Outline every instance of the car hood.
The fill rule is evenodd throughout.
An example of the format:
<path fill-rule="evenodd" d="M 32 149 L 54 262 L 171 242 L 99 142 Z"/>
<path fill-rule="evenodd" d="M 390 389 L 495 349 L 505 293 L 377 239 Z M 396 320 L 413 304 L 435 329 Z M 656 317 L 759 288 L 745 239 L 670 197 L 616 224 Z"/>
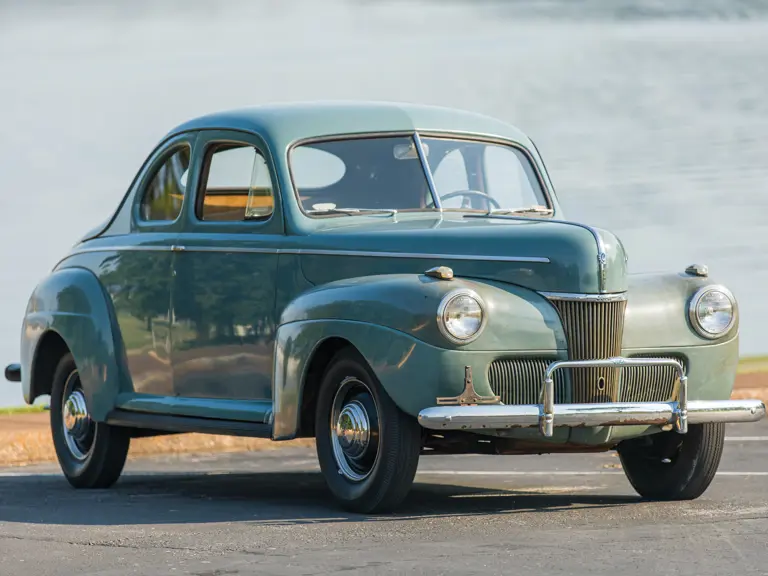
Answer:
<path fill-rule="evenodd" d="M 314 285 L 342 279 L 369 275 L 399 273 L 421 273 L 434 266 L 450 266 L 456 276 L 499 281 L 518 285 L 539 291 L 579 293 L 622 292 L 627 290 L 626 257 L 622 244 L 614 234 L 574 223 L 544 219 L 513 220 L 496 218 L 455 217 L 409 219 L 396 222 L 390 217 L 353 217 L 355 221 L 330 226 L 304 237 L 301 243 L 301 264 L 304 275 Z"/>

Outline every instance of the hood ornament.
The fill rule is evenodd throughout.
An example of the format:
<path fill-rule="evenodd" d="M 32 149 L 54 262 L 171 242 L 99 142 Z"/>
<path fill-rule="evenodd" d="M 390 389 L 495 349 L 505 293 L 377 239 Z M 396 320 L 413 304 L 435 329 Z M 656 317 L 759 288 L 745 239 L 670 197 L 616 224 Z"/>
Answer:
<path fill-rule="evenodd" d="M 692 276 L 704 277 L 708 277 L 708 266 L 701 264 L 692 264 L 685 269 L 685 273 Z"/>

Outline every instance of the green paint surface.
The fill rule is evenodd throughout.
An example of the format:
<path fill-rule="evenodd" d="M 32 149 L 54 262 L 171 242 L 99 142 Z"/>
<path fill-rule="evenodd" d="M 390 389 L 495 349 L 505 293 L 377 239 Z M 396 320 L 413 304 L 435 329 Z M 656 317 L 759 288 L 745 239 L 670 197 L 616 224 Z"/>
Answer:
<path fill-rule="evenodd" d="M 102 421 L 114 407 L 158 413 L 267 422 L 274 412 L 276 438 L 288 438 L 296 431 L 307 366 L 318 345 L 329 338 L 344 339 L 359 350 L 396 404 L 412 416 L 435 403 L 435 397 L 460 394 L 466 365 L 472 367 L 478 392 L 491 395 L 487 369 L 494 359 L 520 356 L 567 358 L 567 343 L 558 312 L 541 292 L 581 293 L 626 292 L 628 299 L 622 353 L 679 354 L 689 363 L 690 399 L 726 399 L 730 395 L 738 363 L 738 325 L 717 341 L 704 340 L 691 329 L 687 315 L 688 300 L 698 288 L 711 281 L 682 274 L 630 275 L 622 242 L 608 230 L 592 230 L 566 220 L 543 164 L 531 141 L 514 127 L 477 114 L 432 107 L 369 103 L 339 103 L 259 107 L 205 116 L 173 129 L 148 157 L 111 220 L 89 233 L 33 292 L 25 317 L 22 340 L 22 378 L 26 401 L 33 402 L 42 385 L 34 379 L 39 344 L 47 333 L 56 333 L 74 353 L 94 418 Z M 489 138 L 525 149 L 535 164 L 554 206 L 554 218 L 490 218 L 458 212 L 430 212 L 313 218 L 301 212 L 287 164 L 291 146 L 302 139 L 349 133 L 414 132 Z M 275 195 L 273 215 L 262 221 L 224 222 L 201 221 L 196 214 L 196 197 L 208 144 L 229 140 L 257 147 L 266 158 Z M 176 221 L 143 223 L 138 217 L 141 195 L 158 166 L 180 145 L 191 150 L 185 197 Z M 456 289 L 471 289 L 484 300 L 489 321 L 477 340 L 462 346 L 447 341 L 437 328 L 437 308 L 443 296 Z M 647 426 L 621 430 L 576 430 L 557 433 L 553 442 L 574 441 L 591 444 L 648 432 Z M 423 271 L 439 265 L 452 267 L 455 278 L 448 282 L 426 277 Z M 597 234 L 606 251 L 601 279 Z M 521 438 L 536 438 L 535 431 L 517 431 Z"/>

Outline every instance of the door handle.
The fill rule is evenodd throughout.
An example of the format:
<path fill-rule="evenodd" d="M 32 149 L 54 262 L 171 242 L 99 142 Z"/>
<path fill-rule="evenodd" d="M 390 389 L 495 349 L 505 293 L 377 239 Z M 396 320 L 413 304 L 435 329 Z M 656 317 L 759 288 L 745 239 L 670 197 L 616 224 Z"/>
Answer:
<path fill-rule="evenodd" d="M 184 246 L 176 245 L 172 245 L 171 247 L 171 251 L 174 252 L 181 252 L 185 251 L 185 247 Z"/>

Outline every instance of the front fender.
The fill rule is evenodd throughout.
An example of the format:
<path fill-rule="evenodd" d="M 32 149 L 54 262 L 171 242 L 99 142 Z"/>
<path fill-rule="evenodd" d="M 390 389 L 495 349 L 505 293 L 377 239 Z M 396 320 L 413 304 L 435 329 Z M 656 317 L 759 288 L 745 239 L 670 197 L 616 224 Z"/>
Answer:
<path fill-rule="evenodd" d="M 735 311 L 736 320 L 730 330 L 720 338 L 712 341 L 701 336 L 691 327 L 688 315 L 688 309 L 691 299 L 697 290 L 706 286 L 718 284 L 710 279 L 680 274 L 650 274 L 634 275 L 629 277 L 629 288 L 622 347 L 626 352 L 646 348 L 681 348 L 722 343 L 735 339 L 738 335 L 739 325 L 738 306 Z"/>
<path fill-rule="evenodd" d="M 306 320 L 283 325 L 277 331 L 273 382 L 274 406 L 273 436 L 277 441 L 295 437 L 299 424 L 301 398 L 309 364 L 316 350 L 329 338 L 341 338 L 354 346 L 365 359 L 388 394 L 401 410 L 415 417 L 422 408 L 434 405 L 437 396 L 456 396 L 462 392 L 464 384 L 464 365 L 472 366 L 475 388 L 482 395 L 492 395 L 487 375 L 487 366 L 497 354 L 493 352 L 466 352 L 435 347 L 407 334 L 382 326 L 364 322 L 344 320 Z"/>
<path fill-rule="evenodd" d="M 25 400 L 31 404 L 39 393 L 34 389 L 36 360 L 41 352 L 39 344 L 45 335 L 53 331 L 62 339 L 74 357 L 92 416 L 96 421 L 103 421 L 113 406 L 125 372 L 119 369 L 120 362 L 116 350 L 114 335 L 114 320 L 108 298 L 96 276 L 90 271 L 80 268 L 68 268 L 53 272 L 36 287 L 29 300 L 23 323 L 21 341 L 22 384 Z"/>
<path fill-rule="evenodd" d="M 457 278 L 447 281 L 416 274 L 395 274 L 361 277 L 333 282 L 312 289 L 299 296 L 286 306 L 280 320 L 280 325 L 319 320 L 343 320 L 381 326 L 411 336 L 436 347 L 472 351 L 502 350 L 506 351 L 549 352 L 566 349 L 567 345 L 561 322 L 555 309 L 544 297 L 528 289 L 496 282 Z M 488 319 L 485 328 L 479 337 L 470 343 L 459 345 L 450 342 L 438 331 L 437 312 L 441 300 L 447 293 L 460 288 L 473 289 L 485 302 Z"/>

